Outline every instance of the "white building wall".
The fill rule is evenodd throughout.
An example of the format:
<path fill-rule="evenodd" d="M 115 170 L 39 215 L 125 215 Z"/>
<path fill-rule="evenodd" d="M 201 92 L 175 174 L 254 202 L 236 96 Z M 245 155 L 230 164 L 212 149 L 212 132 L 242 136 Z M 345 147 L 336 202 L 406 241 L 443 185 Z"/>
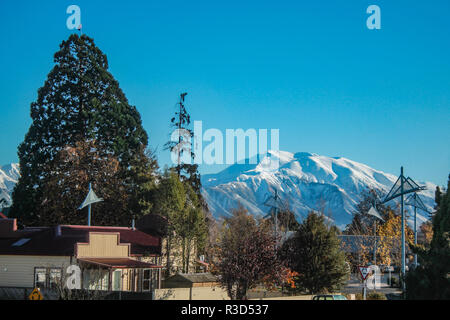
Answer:
<path fill-rule="evenodd" d="M 0 287 L 28 287 L 30 288 L 34 286 L 34 269 L 37 267 L 42 267 L 49 268 L 47 267 L 62 268 L 63 273 L 70 264 L 70 257 L 66 256 L 39 256 L 17 255 L 0 255 Z"/>

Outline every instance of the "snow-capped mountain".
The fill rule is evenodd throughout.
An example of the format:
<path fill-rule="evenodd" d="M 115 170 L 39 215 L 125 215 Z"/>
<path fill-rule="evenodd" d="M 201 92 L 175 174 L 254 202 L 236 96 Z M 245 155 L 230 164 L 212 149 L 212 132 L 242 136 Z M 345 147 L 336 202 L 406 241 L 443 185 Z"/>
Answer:
<path fill-rule="evenodd" d="M 19 164 L 13 163 L 0 167 L 0 199 L 5 199 L 11 205 L 11 194 L 20 176 Z"/>
<path fill-rule="evenodd" d="M 294 153 L 279 151 L 269 151 L 270 156 L 262 157 L 260 162 L 256 164 L 235 164 L 216 174 L 210 174 L 202 176 L 203 194 L 211 211 L 215 217 L 230 215 L 230 209 L 235 208 L 239 202 L 253 214 L 261 216 L 266 215 L 269 208 L 263 203 L 276 189 L 282 201 L 287 202 L 290 208 L 295 214 L 298 220 L 302 220 L 310 210 L 318 210 L 325 207 L 325 211 L 331 212 L 331 217 L 337 226 L 342 228 L 351 221 L 355 204 L 359 201 L 361 192 L 367 188 L 377 189 L 386 194 L 396 181 L 398 176 L 373 169 L 366 165 L 341 157 L 329 157 L 308 153 Z M 431 212 L 434 205 L 434 192 L 436 187 L 434 183 L 415 181 L 421 185 L 425 185 L 428 189 L 419 193 L 426 205 Z M 427 220 L 427 214 L 418 210 L 418 223 Z M 271 164 L 275 159 L 279 159 L 279 167 L 275 170 L 270 170 Z"/>
<path fill-rule="evenodd" d="M 318 210 L 323 207 L 332 214 L 332 218 L 337 226 L 342 228 L 351 221 L 355 204 L 359 201 L 361 192 L 367 188 L 379 189 L 386 195 L 396 181 L 398 176 L 373 169 L 366 165 L 341 157 L 328 157 L 304 152 L 298 153 L 268 151 L 271 156 L 262 157 L 257 164 L 235 164 L 216 174 L 202 175 L 203 194 L 213 215 L 217 218 L 229 215 L 231 209 L 236 207 L 239 202 L 252 213 L 259 216 L 263 216 L 267 214 L 269 208 L 263 204 L 276 189 L 281 200 L 288 204 L 290 208 L 295 214 L 298 220 L 302 220 L 310 210 Z M 5 198 L 11 205 L 11 194 L 20 175 L 19 164 L 14 163 L 0 167 L 0 199 Z M 434 205 L 434 193 L 436 185 L 430 182 L 415 181 L 428 188 L 419 194 L 428 208 L 432 212 Z M 418 219 L 419 223 L 428 219 L 426 214 L 418 209 Z M 273 167 L 273 159 L 279 160 L 279 166 L 275 171 Z"/>

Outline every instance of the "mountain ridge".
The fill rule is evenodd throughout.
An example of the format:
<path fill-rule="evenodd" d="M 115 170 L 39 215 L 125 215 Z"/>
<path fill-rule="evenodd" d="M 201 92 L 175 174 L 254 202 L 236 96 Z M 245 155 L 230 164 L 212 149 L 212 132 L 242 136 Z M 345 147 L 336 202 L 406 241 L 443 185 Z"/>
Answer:
<path fill-rule="evenodd" d="M 235 164 L 216 174 L 209 174 L 202 176 L 203 195 L 209 205 L 211 212 L 216 218 L 229 215 L 231 209 L 236 207 L 238 202 L 255 215 L 260 216 L 267 214 L 268 208 L 263 205 L 265 198 L 275 190 L 279 191 L 280 198 L 288 203 L 298 220 L 302 220 L 310 210 L 319 210 L 325 201 L 326 210 L 331 211 L 335 223 L 338 227 L 342 228 L 351 221 L 354 207 L 360 199 L 361 192 L 366 189 L 371 188 L 378 190 L 386 194 L 397 180 L 397 176 L 374 169 L 364 164 L 342 157 L 329 157 L 307 152 L 292 153 L 283 151 L 268 151 L 269 156 L 262 157 L 260 163 L 243 165 Z M 430 182 L 418 182 L 427 186 L 427 191 L 420 192 L 422 197 L 429 210 L 434 208 L 434 192 L 436 185 Z M 279 168 L 275 170 L 265 170 L 270 162 L 279 160 Z M 427 220 L 426 214 L 418 213 L 419 223 Z"/>
<path fill-rule="evenodd" d="M 240 203 L 252 213 L 258 216 L 265 216 L 270 209 L 263 204 L 269 194 L 273 194 L 274 190 L 278 190 L 282 200 L 286 201 L 298 220 L 302 220 L 310 210 L 320 210 L 321 206 L 332 213 L 332 219 L 338 227 L 342 228 L 351 221 L 353 211 L 362 191 L 368 188 L 374 188 L 386 195 L 396 180 L 398 176 L 374 169 L 366 165 L 344 157 L 329 157 L 307 152 L 292 153 L 283 151 L 268 151 L 269 156 L 261 156 L 255 164 L 234 164 L 217 173 L 202 175 L 202 193 L 214 217 L 219 218 L 230 215 L 230 210 Z M 9 206 L 11 203 L 11 194 L 20 175 L 19 163 L 13 163 L 0 167 L 0 199 L 5 198 Z M 435 183 L 415 181 L 428 188 L 420 194 L 427 208 L 432 211 L 434 207 L 434 191 L 436 187 Z M 418 215 L 419 223 L 427 220 L 426 214 L 420 211 Z M 271 168 L 274 160 L 280 160 L 278 169 Z"/>

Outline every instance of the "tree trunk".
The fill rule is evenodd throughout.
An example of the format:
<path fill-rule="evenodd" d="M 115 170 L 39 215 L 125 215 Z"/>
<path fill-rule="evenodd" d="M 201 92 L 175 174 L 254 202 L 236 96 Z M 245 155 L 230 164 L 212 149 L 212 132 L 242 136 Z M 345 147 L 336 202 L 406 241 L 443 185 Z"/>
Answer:
<path fill-rule="evenodd" d="M 183 273 L 186 273 L 186 237 L 183 236 L 182 241 L 182 269 Z"/>
<path fill-rule="evenodd" d="M 186 273 L 190 272 L 189 271 L 190 256 L 191 248 L 191 240 L 189 237 L 187 240 L 187 245 L 186 262 Z"/>
<path fill-rule="evenodd" d="M 171 240 L 171 236 L 169 235 L 167 235 L 166 248 L 166 253 L 167 257 L 166 262 L 166 272 L 165 272 L 167 277 L 170 276 L 170 257 L 171 245 L 170 247 Z"/>

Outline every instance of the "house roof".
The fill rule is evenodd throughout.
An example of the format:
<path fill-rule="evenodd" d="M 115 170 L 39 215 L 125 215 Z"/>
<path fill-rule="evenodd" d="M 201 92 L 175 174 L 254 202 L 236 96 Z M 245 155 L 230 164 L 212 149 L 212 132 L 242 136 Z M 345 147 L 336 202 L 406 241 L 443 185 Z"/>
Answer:
<path fill-rule="evenodd" d="M 115 268 L 162 268 L 161 266 L 127 258 L 80 258 L 79 261 L 83 263 L 89 264 L 102 267 Z"/>
<path fill-rule="evenodd" d="M 138 230 L 124 227 L 108 227 L 88 226 L 66 225 L 61 225 L 55 227 L 27 228 L 4 235 L 0 234 L 0 255 L 40 255 L 63 256 L 74 256 L 76 243 L 88 243 L 88 236 L 90 232 L 103 232 L 120 233 L 120 244 L 130 243 L 130 255 L 161 254 L 161 238 L 150 235 Z M 14 245 L 21 239 L 31 239 L 20 245 Z"/>
<path fill-rule="evenodd" d="M 210 273 L 188 273 L 186 274 L 180 273 L 166 279 L 166 282 L 172 281 L 175 282 L 184 282 L 197 283 L 214 282 L 218 282 L 218 278 Z"/>

